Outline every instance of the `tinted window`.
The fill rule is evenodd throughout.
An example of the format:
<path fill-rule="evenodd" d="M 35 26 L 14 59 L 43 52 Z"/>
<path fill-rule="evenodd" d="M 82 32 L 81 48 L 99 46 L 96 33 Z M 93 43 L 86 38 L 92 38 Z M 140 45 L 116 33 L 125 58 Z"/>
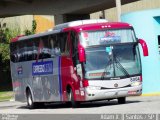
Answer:
<path fill-rule="evenodd" d="M 11 53 L 10 54 L 10 58 L 12 62 L 16 62 L 17 57 L 16 50 L 16 44 L 14 43 L 13 42 L 10 46 Z"/>
<path fill-rule="evenodd" d="M 66 33 L 61 33 L 57 34 L 49 35 L 37 38 L 35 38 L 27 40 L 14 43 L 11 43 L 11 61 L 14 62 L 20 62 L 33 60 L 40 59 L 50 58 L 59 55 L 69 55 L 70 48 L 68 42 L 68 34 Z"/>
<path fill-rule="evenodd" d="M 43 36 L 45 37 L 41 37 L 39 41 L 39 59 L 41 59 L 50 58 L 51 56 L 51 49 L 49 43 L 49 36 Z"/>
<path fill-rule="evenodd" d="M 74 66 L 76 66 L 78 62 L 78 52 L 77 47 L 78 49 L 77 44 L 78 46 L 78 40 L 76 34 L 77 33 L 71 32 L 71 41 L 72 45 L 71 43 L 72 49 L 72 57 Z"/>
<path fill-rule="evenodd" d="M 62 54 L 69 54 L 69 50 L 68 39 L 68 34 L 66 33 L 62 33 L 58 35 L 58 36 L 60 43 L 60 49 Z"/>

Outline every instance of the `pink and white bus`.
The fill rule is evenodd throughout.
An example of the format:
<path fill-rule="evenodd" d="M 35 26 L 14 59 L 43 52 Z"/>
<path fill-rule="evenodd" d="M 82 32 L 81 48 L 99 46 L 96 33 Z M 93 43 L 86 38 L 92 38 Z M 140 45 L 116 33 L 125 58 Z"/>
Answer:
<path fill-rule="evenodd" d="M 142 45 L 143 55 L 148 57 L 148 49 L 144 40 L 136 38 L 134 31 L 132 26 L 126 23 L 114 22 L 108 22 L 102 19 L 100 20 L 87 20 L 75 21 L 58 25 L 54 29 L 41 33 L 28 36 L 19 36 L 12 39 L 10 46 L 11 68 L 11 72 L 16 101 L 26 102 L 27 101 L 29 108 L 33 108 L 40 104 L 43 104 L 47 102 L 70 102 L 73 107 L 77 107 L 81 102 L 89 101 L 106 100 L 118 99 L 118 103 L 122 104 L 126 102 L 126 97 L 128 96 L 141 95 L 142 91 L 142 77 L 141 60 L 139 50 L 139 46 Z"/>

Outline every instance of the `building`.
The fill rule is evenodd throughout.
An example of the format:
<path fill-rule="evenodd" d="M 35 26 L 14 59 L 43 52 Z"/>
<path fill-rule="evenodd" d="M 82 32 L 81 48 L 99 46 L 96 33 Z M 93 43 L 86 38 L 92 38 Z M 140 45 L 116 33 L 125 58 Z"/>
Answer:
<path fill-rule="evenodd" d="M 148 46 L 149 50 L 149 57 L 145 58 L 141 53 L 142 63 L 143 85 L 143 94 L 160 94 L 160 85 L 159 87 L 160 79 L 160 0 L 143 0 L 139 1 L 128 4 L 122 6 L 121 9 L 122 14 L 121 15 L 121 21 L 124 22 L 130 23 L 134 27 L 137 37 L 145 40 Z M 104 10 L 105 15 L 104 13 L 105 18 L 109 21 L 116 21 L 118 20 L 117 16 L 117 12 L 116 8 L 112 8 L 110 9 Z M 92 19 L 97 18 L 102 14 L 101 10 L 100 12 L 92 13 L 91 16 Z"/>
<path fill-rule="evenodd" d="M 134 2 L 124 5 L 121 6 L 121 9 L 122 15 L 126 13 L 139 11 L 144 10 L 153 9 L 160 8 L 160 0 L 139 0 L 141 1 Z M 105 13 L 105 18 L 109 21 L 116 21 L 118 20 L 117 16 L 117 12 L 116 8 L 113 8 L 105 10 L 104 9 Z M 101 13 L 101 11 L 95 13 L 93 13 L 90 15 L 91 19 L 99 18 L 99 17 Z"/>
<path fill-rule="evenodd" d="M 0 23 L 2 28 L 6 28 L 5 27 L 12 29 L 17 29 L 21 31 L 22 34 L 26 29 L 30 30 L 32 27 L 32 20 L 34 19 L 33 16 L 34 15 L 25 15 L 23 16 L 12 17 L 2 18 L 0 19 Z M 5 25 L 5 26 L 2 25 L 6 24 Z"/>
<path fill-rule="evenodd" d="M 149 57 L 146 58 L 142 57 L 142 63 L 143 85 L 143 93 L 146 94 L 160 94 L 160 89 L 159 85 L 160 79 L 160 50 L 159 45 L 160 47 L 160 0 L 141 0 L 136 2 L 135 2 L 124 5 L 121 8 L 121 12 L 122 12 L 121 16 L 121 20 L 128 23 L 132 24 L 135 29 L 136 35 L 139 37 L 137 38 L 141 38 L 145 39 L 148 45 L 149 51 Z M 15 26 L 19 26 L 22 32 L 26 29 L 31 29 L 32 27 L 32 20 L 35 20 L 37 23 L 37 27 L 36 31 L 37 33 L 42 32 L 55 26 L 54 21 L 54 16 L 49 16 L 29 15 L 24 15 L 26 16 L 21 16 L 10 18 L 5 18 L 3 22 L 6 22 L 8 26 L 11 25 Z M 90 14 L 90 18 L 93 19 L 99 19 L 102 14 L 103 13 L 104 13 L 104 17 L 109 21 L 116 21 L 118 20 L 116 8 L 112 8 L 110 9 L 104 10 L 104 12 L 100 11 L 95 13 Z"/>
<path fill-rule="evenodd" d="M 37 24 L 36 30 L 36 34 L 37 33 L 43 32 L 54 27 L 55 26 L 54 23 L 54 16 L 46 15 L 22 15 L 24 16 L 9 17 L 5 18 L 1 18 L 0 21 L 2 28 L 4 23 L 5 25 L 6 23 L 5 27 L 7 27 L 11 29 L 19 29 L 21 32 L 21 34 L 24 34 L 25 30 L 31 30 L 32 28 L 32 21 L 35 20 Z"/>

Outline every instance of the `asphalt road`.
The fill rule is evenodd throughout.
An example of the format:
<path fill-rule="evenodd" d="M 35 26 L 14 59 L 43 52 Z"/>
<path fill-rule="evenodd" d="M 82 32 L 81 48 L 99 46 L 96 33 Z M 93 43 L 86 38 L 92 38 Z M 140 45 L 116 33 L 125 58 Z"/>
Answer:
<path fill-rule="evenodd" d="M 11 101 L 13 102 L 0 102 L 0 113 L 3 114 L 110 114 L 114 113 L 118 114 L 135 113 L 147 113 L 151 114 L 153 113 L 160 114 L 160 96 L 155 96 L 145 97 L 139 96 L 141 97 L 128 97 L 127 99 L 127 103 L 125 104 L 119 104 L 118 105 L 117 100 L 107 101 L 93 102 L 85 103 L 81 104 L 80 108 L 72 108 L 68 105 L 64 104 L 50 104 L 40 108 L 31 110 L 27 108 L 26 103 L 22 103 Z"/>

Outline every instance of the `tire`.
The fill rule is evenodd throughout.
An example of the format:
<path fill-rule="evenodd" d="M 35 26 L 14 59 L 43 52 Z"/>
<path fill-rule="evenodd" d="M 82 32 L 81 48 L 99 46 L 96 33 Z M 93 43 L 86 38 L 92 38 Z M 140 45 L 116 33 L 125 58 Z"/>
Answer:
<path fill-rule="evenodd" d="M 79 102 L 77 100 L 76 102 L 74 98 L 74 94 L 71 88 L 70 91 L 68 94 L 68 99 L 71 104 L 72 108 L 76 108 L 79 107 Z"/>
<path fill-rule="evenodd" d="M 27 107 L 28 105 L 29 109 L 33 109 L 36 108 L 36 103 L 34 102 L 33 101 L 32 95 L 29 89 L 27 92 Z"/>
<path fill-rule="evenodd" d="M 126 97 L 122 97 L 118 98 L 118 104 L 125 104 L 126 102 Z"/>

